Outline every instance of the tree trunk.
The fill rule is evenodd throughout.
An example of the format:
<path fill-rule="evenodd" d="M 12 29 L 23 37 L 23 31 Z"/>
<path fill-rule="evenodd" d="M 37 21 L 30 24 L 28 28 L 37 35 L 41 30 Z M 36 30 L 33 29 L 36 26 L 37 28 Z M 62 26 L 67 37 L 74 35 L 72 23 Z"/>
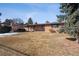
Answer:
<path fill-rule="evenodd" d="M 77 33 L 76 38 L 79 45 L 79 34 L 78 35 Z"/>
<path fill-rule="evenodd" d="M 79 45 L 79 38 L 77 38 L 77 41 Z"/>

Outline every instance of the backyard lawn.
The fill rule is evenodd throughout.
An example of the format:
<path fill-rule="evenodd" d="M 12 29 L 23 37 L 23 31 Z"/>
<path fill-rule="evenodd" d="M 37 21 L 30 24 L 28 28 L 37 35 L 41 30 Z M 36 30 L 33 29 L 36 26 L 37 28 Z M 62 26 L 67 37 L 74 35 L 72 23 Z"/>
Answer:
<path fill-rule="evenodd" d="M 59 56 L 68 55 L 66 56 L 71 55 L 79 55 L 79 44 L 77 44 L 77 42 L 73 40 L 74 41 L 66 39 L 70 37 L 66 34 L 53 33 L 39 32 L 23 32 L 25 33 L 20 33 L 16 35 L 10 36 L 0 37 L 0 55 L 10 55 L 8 56 L 13 55 L 11 56 L 16 55 L 16 56 L 20 55 L 35 56 L 48 56 L 61 55 Z"/>

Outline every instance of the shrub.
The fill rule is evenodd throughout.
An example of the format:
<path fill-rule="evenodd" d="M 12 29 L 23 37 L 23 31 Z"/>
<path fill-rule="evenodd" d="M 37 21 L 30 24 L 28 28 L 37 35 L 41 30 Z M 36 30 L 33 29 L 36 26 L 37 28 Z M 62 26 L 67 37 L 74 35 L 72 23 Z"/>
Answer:
<path fill-rule="evenodd" d="M 59 33 L 61 33 L 65 32 L 64 28 L 60 28 L 59 31 Z"/>
<path fill-rule="evenodd" d="M 0 30 L 0 33 L 7 33 L 11 31 L 11 27 L 6 26 L 2 26 Z"/>
<path fill-rule="evenodd" d="M 52 33 L 56 33 L 56 31 L 52 29 L 50 29 L 48 30 Z"/>
<path fill-rule="evenodd" d="M 27 30 L 23 29 L 19 29 L 14 32 L 25 32 Z"/>

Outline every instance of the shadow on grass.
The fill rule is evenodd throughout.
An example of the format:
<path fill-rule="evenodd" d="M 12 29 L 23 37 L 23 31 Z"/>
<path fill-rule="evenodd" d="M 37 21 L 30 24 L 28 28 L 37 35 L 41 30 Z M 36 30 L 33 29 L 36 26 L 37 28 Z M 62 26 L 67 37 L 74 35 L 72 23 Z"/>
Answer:
<path fill-rule="evenodd" d="M 65 38 L 68 40 L 72 41 L 76 41 L 76 38 Z"/>

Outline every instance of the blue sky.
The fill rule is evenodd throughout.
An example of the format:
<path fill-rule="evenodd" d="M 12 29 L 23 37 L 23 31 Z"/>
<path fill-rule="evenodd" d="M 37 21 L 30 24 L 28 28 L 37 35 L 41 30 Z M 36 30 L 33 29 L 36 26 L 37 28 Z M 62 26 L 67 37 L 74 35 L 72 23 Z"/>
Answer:
<path fill-rule="evenodd" d="M 30 3 L 32 4 L 25 3 L 27 4 L 23 3 L 8 3 L 10 4 L 6 3 L 2 3 L 2 5 L 0 2 L 0 12 L 2 12 L 2 16 L 0 16 L 1 20 L 4 21 L 7 17 L 8 19 L 13 18 L 20 18 L 26 23 L 29 17 L 31 17 L 33 21 L 33 22 L 42 23 L 46 23 L 44 22 L 48 20 L 50 22 L 55 22 L 57 19 L 56 15 L 60 14 L 59 7 L 60 5 L 55 3 L 49 4 L 44 3 L 46 4 L 44 4 L 40 3 L 42 4 L 38 4 L 34 3 L 36 4 Z"/>

